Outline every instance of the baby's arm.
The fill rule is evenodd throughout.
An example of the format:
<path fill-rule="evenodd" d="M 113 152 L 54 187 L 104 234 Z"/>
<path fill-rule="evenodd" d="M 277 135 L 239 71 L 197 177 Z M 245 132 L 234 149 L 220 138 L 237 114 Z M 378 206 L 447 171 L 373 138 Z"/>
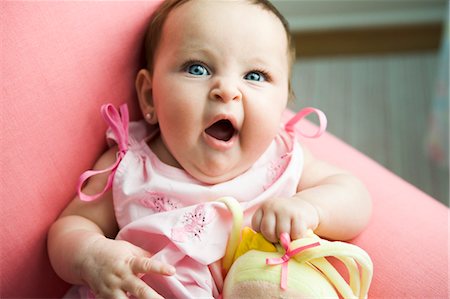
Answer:
<path fill-rule="evenodd" d="M 151 272 L 170 275 L 175 271 L 173 267 L 150 258 L 150 254 L 142 249 L 125 241 L 113 240 L 118 230 L 112 202 L 112 194 L 110 190 L 94 202 L 83 202 L 77 197 L 70 203 L 50 229 L 48 237 L 48 252 L 53 267 L 61 278 L 72 284 L 87 284 L 100 298 L 126 298 L 126 291 L 138 298 L 161 298 L 150 287 L 137 277 L 137 274 Z M 93 176 L 83 190 L 87 194 L 95 194 L 101 191 L 105 185 L 108 174 Z M 101 157 L 95 165 L 95 169 L 104 169 L 113 164 L 116 158 L 116 148 L 112 148 Z"/>
<path fill-rule="evenodd" d="M 266 238 L 273 242 L 278 240 L 282 231 L 289 232 L 293 240 L 305 235 L 307 229 L 312 229 L 317 234 L 327 239 L 340 240 L 349 240 L 361 232 L 368 223 L 371 212 L 371 200 L 368 192 L 362 183 L 357 178 L 346 172 L 325 162 L 314 158 L 308 150 L 304 149 L 305 164 L 301 179 L 298 185 L 298 193 L 291 198 L 274 198 L 263 203 L 253 216 L 252 225 L 257 231 L 261 231 Z"/>

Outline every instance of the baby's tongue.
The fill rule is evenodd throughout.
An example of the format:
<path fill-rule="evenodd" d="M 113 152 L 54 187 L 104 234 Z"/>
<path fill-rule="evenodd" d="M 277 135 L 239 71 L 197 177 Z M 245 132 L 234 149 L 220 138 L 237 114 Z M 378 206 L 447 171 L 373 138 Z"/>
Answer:
<path fill-rule="evenodd" d="M 226 141 L 230 140 L 234 134 L 234 129 L 229 120 L 221 120 L 208 127 L 205 131 L 206 133 L 211 136 L 219 140 Z"/>

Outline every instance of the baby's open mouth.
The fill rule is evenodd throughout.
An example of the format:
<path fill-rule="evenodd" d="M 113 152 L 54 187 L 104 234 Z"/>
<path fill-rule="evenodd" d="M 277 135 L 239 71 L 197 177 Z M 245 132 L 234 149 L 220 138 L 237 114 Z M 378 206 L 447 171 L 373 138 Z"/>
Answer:
<path fill-rule="evenodd" d="M 205 128 L 205 133 L 214 138 L 223 141 L 227 142 L 228 141 L 237 133 L 237 130 L 235 129 L 230 121 L 225 119 L 223 119 L 216 122 L 206 129 Z"/>

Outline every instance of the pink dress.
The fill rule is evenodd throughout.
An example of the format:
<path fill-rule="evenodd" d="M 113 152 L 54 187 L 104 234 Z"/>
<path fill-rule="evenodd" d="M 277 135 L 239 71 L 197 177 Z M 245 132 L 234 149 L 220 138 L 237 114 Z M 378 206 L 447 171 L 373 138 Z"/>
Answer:
<path fill-rule="evenodd" d="M 126 106 L 121 106 L 120 113 L 109 104 L 102 107 L 103 116 L 110 126 L 107 135 L 108 139 L 118 144 L 120 152 L 115 165 L 111 166 L 111 180 L 105 190 L 112 185 L 115 214 L 120 230 L 117 238 L 128 241 L 154 254 L 156 258 L 171 264 L 176 267 L 176 274 L 172 276 L 146 274 L 142 279 L 165 298 L 210 298 L 219 296 L 223 281 L 220 268 L 220 261 L 224 254 L 231 226 L 231 214 L 223 203 L 215 202 L 218 198 L 226 196 L 233 197 L 239 201 L 244 212 L 244 225 L 250 225 L 251 217 L 259 205 L 266 199 L 276 197 L 289 197 L 296 193 L 303 166 L 303 154 L 301 146 L 296 140 L 293 128 L 296 122 L 311 112 L 322 113 L 316 110 L 308 111 L 303 110 L 286 124 L 280 127 L 279 133 L 269 147 L 250 169 L 232 180 L 214 185 L 208 185 L 197 180 L 183 170 L 162 163 L 146 143 L 157 134 L 157 130 L 150 131 L 146 122 L 128 123 L 128 114 Z M 83 182 L 89 177 L 102 171 L 88 171 L 80 177 L 79 191 Z M 96 196 L 91 197 L 80 193 L 80 199 L 85 200 L 94 200 Z M 316 135 L 320 135 L 324 128 L 323 124 Z"/>

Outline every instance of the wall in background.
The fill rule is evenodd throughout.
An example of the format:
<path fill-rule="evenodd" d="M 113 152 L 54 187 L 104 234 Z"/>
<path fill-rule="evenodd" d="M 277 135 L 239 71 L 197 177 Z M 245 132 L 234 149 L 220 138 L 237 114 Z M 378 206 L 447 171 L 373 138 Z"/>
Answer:
<path fill-rule="evenodd" d="M 433 98 L 435 94 L 439 50 L 444 21 L 448 13 L 447 0 L 414 0 L 378 1 L 364 0 L 278 1 L 273 2 L 287 18 L 291 26 L 298 57 L 293 72 L 293 86 L 298 99 L 290 106 L 295 110 L 306 105 L 313 105 L 325 111 L 330 119 L 329 131 L 374 159 L 403 178 L 444 203 L 449 203 L 449 174 L 448 165 L 437 165 L 431 161 L 427 148 Z"/>
<path fill-rule="evenodd" d="M 437 53 L 433 52 L 426 53 L 347 57 L 307 58 L 298 60 L 293 69 L 293 89 L 297 97 L 290 107 L 296 111 L 305 106 L 312 106 L 322 109 L 326 114 L 329 121 L 327 130 L 375 160 L 401 177 L 438 200 L 448 205 L 448 188 L 449 176 L 448 167 L 438 165 L 431 160 L 427 148 L 428 124 L 430 120 L 431 102 L 434 92 L 434 84 L 436 75 Z"/>
<path fill-rule="evenodd" d="M 443 24 L 446 16 L 446 0 L 403 0 L 387 1 L 381 0 L 377 1 L 363 0 L 354 1 L 342 0 L 331 0 L 311 1 L 301 0 L 299 1 L 272 1 L 285 16 L 290 24 L 294 43 L 299 57 L 338 55 L 370 54 L 400 52 L 421 50 L 422 51 L 434 50 L 438 48 Z"/>
<path fill-rule="evenodd" d="M 438 23 L 444 20 L 446 13 L 446 0 L 352 0 L 321 0 L 317 1 L 311 0 L 273 0 L 272 2 L 287 19 L 293 32 L 306 31 L 328 30 L 373 27 L 400 25 Z"/>

